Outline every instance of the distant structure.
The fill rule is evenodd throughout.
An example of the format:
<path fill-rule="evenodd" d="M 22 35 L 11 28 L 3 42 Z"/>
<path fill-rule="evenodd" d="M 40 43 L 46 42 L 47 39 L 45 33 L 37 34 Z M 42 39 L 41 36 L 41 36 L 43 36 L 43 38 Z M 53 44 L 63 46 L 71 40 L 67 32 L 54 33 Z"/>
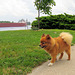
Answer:
<path fill-rule="evenodd" d="M 31 23 L 27 20 L 29 19 L 26 19 L 26 23 L 27 25 L 31 25 Z"/>
<path fill-rule="evenodd" d="M 17 22 L 19 23 L 26 23 L 24 19 L 22 19 Z"/>
<path fill-rule="evenodd" d="M 24 27 L 28 24 L 25 23 L 0 23 L 0 27 Z"/>
<path fill-rule="evenodd" d="M 0 27 L 26 27 L 27 25 L 27 24 L 24 19 L 21 19 L 21 21 L 20 19 L 18 23 L 16 23 L 8 21 L 0 21 L 3 23 L 0 23 Z"/>
<path fill-rule="evenodd" d="M 23 19 L 22 19 L 17 22 L 19 23 L 26 23 L 28 25 L 32 24 L 26 19 L 26 21 Z"/>

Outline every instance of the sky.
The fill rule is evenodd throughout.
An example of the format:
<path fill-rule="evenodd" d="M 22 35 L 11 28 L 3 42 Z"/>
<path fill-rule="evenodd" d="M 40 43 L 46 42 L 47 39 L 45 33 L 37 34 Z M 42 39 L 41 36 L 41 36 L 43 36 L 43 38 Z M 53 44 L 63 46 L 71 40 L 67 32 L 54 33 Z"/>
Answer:
<path fill-rule="evenodd" d="M 26 19 L 31 22 L 35 20 L 35 19 L 38 15 L 36 8 L 34 5 L 34 1 L 36 0 L 0 0 L 0 21 L 12 21 L 17 22 L 22 19 L 25 19 L 26 21 Z M 52 14 L 54 15 L 66 13 L 69 14 L 74 14 L 75 16 L 75 0 L 53 0 L 56 2 L 56 6 L 53 6 L 52 9 Z M 41 16 L 46 16 L 46 15 L 41 13 L 40 17 Z"/>

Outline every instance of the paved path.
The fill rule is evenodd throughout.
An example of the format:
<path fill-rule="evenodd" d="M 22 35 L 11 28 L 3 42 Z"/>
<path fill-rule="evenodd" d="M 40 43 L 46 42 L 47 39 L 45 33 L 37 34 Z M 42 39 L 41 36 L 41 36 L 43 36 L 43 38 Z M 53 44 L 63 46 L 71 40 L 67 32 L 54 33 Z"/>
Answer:
<path fill-rule="evenodd" d="M 62 59 L 63 60 L 59 60 L 56 62 L 55 63 L 53 66 L 49 67 L 48 68 L 48 63 L 51 61 L 46 62 L 40 66 L 36 67 L 38 68 L 33 69 L 32 73 L 28 74 L 29 75 L 75 75 L 75 46 L 72 46 L 71 49 L 71 60 L 69 61 L 66 60 L 67 58 L 66 52 L 64 55 Z"/>

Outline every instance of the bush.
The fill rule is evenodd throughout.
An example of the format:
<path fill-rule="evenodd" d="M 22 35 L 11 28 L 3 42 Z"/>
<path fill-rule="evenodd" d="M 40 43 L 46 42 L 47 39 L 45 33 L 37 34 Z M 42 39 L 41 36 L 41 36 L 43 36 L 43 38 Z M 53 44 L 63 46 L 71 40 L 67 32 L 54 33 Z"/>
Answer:
<path fill-rule="evenodd" d="M 38 21 L 36 20 L 32 22 L 32 27 L 35 27 L 33 26 L 38 27 Z"/>
<path fill-rule="evenodd" d="M 46 29 L 68 29 L 75 30 L 75 15 L 69 15 L 65 13 L 64 14 L 56 15 L 46 16 L 40 17 L 40 29 L 43 29 L 41 28 Z M 38 27 L 38 23 L 38 18 L 36 18 L 37 20 L 33 21 L 32 24 L 32 28 L 33 26 Z"/>
<path fill-rule="evenodd" d="M 33 25 L 32 30 L 39 30 L 39 28 L 34 26 Z"/>

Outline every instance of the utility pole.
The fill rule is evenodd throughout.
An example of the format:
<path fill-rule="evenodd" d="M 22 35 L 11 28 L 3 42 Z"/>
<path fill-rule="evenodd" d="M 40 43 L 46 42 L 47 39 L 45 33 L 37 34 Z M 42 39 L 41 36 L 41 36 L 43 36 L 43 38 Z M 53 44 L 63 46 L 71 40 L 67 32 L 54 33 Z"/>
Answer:
<path fill-rule="evenodd" d="M 28 23 L 27 25 L 28 20 L 26 19 L 27 28 L 28 30 Z"/>

